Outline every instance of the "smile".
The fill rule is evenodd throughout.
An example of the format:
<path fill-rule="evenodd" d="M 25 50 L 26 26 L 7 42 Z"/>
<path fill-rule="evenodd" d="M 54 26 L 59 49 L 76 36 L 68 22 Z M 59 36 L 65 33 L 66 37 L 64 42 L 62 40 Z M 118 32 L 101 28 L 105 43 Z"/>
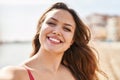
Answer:
<path fill-rule="evenodd" d="M 52 37 L 48 38 L 52 41 L 59 43 L 60 43 L 60 40 L 58 40 L 54 38 L 50 38 Z"/>
<path fill-rule="evenodd" d="M 56 44 L 62 43 L 63 42 L 59 39 L 55 37 L 47 37 L 50 42 Z"/>

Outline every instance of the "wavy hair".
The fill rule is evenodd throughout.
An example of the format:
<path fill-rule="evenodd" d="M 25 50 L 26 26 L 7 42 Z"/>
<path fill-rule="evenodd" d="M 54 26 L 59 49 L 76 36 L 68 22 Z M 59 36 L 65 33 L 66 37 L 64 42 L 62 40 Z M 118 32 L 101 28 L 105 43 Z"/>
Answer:
<path fill-rule="evenodd" d="M 76 26 L 76 27 L 73 39 L 74 39 L 74 42 L 68 50 L 66 50 L 63 56 L 62 61 L 61 63 L 65 66 L 69 68 L 71 72 L 76 79 L 77 80 L 98 80 L 98 78 L 96 72 L 97 71 L 99 71 L 97 63 L 98 63 L 96 58 L 95 53 L 93 50 L 88 44 L 90 40 L 91 36 L 90 32 L 88 28 L 82 21 L 74 10 L 68 7 L 65 3 L 61 2 L 59 2 L 54 4 L 45 12 L 44 13 L 41 17 L 38 23 L 37 30 L 33 40 L 33 51 L 31 55 L 32 56 L 34 56 L 38 51 L 40 47 L 39 36 L 40 29 L 42 24 L 45 19 L 45 15 L 50 11 L 54 9 L 62 9 L 68 11 L 72 16 L 75 22 Z"/>

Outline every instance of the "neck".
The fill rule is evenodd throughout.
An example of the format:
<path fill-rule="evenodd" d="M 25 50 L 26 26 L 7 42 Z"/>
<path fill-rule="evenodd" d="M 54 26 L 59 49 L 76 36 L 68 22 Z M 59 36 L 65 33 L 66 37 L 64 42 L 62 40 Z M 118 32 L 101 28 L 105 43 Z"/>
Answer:
<path fill-rule="evenodd" d="M 38 53 L 34 56 L 35 63 L 37 63 L 35 64 L 36 66 L 38 66 L 39 68 L 42 67 L 43 69 L 50 71 L 50 72 L 57 72 L 60 66 L 61 63 L 62 57 L 64 53 L 54 53 L 54 52 L 48 52 L 48 51 L 46 51 L 40 48 L 40 50 L 38 51 Z M 36 64 L 37 64 L 37 65 Z"/>

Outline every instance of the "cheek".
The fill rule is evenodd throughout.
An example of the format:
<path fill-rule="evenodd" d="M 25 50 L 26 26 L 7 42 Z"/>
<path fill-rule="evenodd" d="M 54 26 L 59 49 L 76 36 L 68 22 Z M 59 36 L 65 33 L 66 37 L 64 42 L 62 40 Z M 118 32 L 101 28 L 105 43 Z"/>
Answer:
<path fill-rule="evenodd" d="M 67 50 L 69 47 L 70 49 L 70 45 L 71 46 L 73 42 L 73 39 L 72 35 L 68 35 L 64 38 L 66 38 L 66 43 L 65 47 L 67 47 L 63 49 Z"/>
<path fill-rule="evenodd" d="M 45 24 L 42 24 L 41 29 L 41 31 L 43 31 L 49 27 Z"/>
<path fill-rule="evenodd" d="M 39 37 L 39 41 L 42 42 L 46 35 L 47 31 L 47 26 L 43 25 L 42 24 L 41 29 L 39 33 L 40 34 Z"/>
<path fill-rule="evenodd" d="M 43 24 L 41 27 L 40 34 L 47 34 L 45 33 L 49 32 L 50 28 L 48 25 Z"/>
<path fill-rule="evenodd" d="M 71 44 L 73 41 L 73 34 L 70 34 L 65 36 L 67 42 Z"/>

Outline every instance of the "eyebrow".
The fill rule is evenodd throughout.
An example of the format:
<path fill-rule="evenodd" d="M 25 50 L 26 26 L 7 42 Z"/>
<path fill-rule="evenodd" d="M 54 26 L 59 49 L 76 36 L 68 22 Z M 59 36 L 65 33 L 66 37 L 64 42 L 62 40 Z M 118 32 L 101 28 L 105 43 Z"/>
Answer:
<path fill-rule="evenodd" d="M 72 26 L 72 25 L 67 23 L 64 23 L 64 25 L 69 26 L 73 27 Z M 58 22 L 58 20 L 52 17 L 50 19 L 54 20 Z"/>

